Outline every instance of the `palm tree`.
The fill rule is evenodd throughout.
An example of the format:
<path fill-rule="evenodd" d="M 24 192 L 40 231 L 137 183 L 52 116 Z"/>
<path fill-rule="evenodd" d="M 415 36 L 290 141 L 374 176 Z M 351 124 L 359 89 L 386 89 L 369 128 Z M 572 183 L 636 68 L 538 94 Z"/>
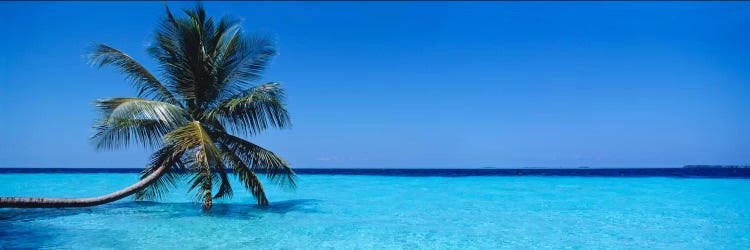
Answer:
<path fill-rule="evenodd" d="M 211 208 L 213 199 L 231 197 L 233 192 L 228 177 L 228 168 L 252 194 L 260 205 L 267 205 L 268 201 L 256 172 L 263 172 L 272 180 L 282 185 L 295 186 L 293 171 L 285 161 L 272 152 L 232 134 L 254 135 L 271 127 L 284 128 L 290 126 L 290 119 L 284 103 L 284 92 L 278 83 L 254 85 L 276 52 L 271 39 L 259 35 L 245 36 L 236 20 L 224 17 L 217 22 L 212 18 L 207 18 L 203 7 L 199 5 L 194 9 L 185 11 L 187 17 L 176 17 L 168 10 L 155 33 L 155 43 L 146 51 L 158 62 L 162 78 L 158 78 L 130 56 L 112 47 L 101 44 L 94 47 L 90 56 L 91 62 L 99 67 L 110 65 L 121 71 L 138 90 L 138 97 L 102 99 L 95 102 L 102 116 L 94 125 L 96 132 L 92 137 L 97 149 L 118 149 L 136 143 L 156 149 L 141 176 L 141 181 L 119 191 L 100 197 L 79 199 L 69 198 L 41 198 L 7 197 L 0 198 L 0 207 L 75 207 L 101 205 L 135 194 L 135 200 L 156 199 L 175 185 L 182 176 L 189 180 L 190 191 L 197 190 L 196 197 L 206 211 Z M 214 194 L 214 186 L 218 186 Z"/>

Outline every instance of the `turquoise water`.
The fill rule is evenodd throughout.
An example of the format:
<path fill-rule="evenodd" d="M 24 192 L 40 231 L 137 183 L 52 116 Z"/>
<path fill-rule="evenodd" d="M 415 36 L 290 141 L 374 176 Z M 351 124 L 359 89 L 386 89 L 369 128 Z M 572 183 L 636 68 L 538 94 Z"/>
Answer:
<path fill-rule="evenodd" d="M 235 183 L 235 197 L 216 205 L 210 213 L 202 213 L 184 187 L 174 191 L 164 200 L 157 203 L 124 201 L 92 208 L 70 209 L 0 209 L 0 248 L 66 248 L 83 249 L 100 248 L 137 249 L 217 249 L 238 248 L 263 249 L 609 249 L 750 249 L 750 179 L 623 178 L 609 177 L 402 177 L 336 175 L 300 175 L 298 189 L 294 191 L 283 190 L 267 185 L 268 198 L 273 203 L 267 208 L 254 207 L 252 198 Z M 137 174 L 0 174 L 0 196 L 23 196 L 82 197 L 103 194 L 131 184 L 137 179 Z"/>

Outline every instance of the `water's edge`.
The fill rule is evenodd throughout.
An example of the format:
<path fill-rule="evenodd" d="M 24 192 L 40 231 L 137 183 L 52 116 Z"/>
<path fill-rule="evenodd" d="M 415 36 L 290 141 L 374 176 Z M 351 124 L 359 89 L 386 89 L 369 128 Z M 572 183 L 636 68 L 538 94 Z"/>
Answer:
<path fill-rule="evenodd" d="M 470 176 L 568 176 L 625 177 L 674 177 L 697 178 L 750 178 L 750 168 L 609 168 L 575 169 L 366 169 L 344 168 L 300 168 L 295 170 L 296 174 L 313 175 L 366 175 L 389 176 L 438 176 L 447 177 Z M 138 173 L 143 169 L 135 168 L 0 168 L 0 174 L 39 173 Z"/>

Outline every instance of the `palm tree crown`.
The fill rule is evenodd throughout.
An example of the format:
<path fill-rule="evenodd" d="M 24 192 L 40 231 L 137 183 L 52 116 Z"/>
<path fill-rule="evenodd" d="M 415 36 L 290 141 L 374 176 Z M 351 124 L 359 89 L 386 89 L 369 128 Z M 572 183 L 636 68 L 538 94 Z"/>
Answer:
<path fill-rule="evenodd" d="M 197 190 L 196 196 L 205 209 L 211 209 L 212 199 L 232 196 L 232 189 L 228 177 L 227 167 L 252 194 L 260 206 L 269 204 L 255 171 L 262 172 L 279 184 L 294 187 L 294 172 L 285 161 L 272 152 L 232 134 L 254 135 L 270 127 L 283 128 L 290 126 L 290 119 L 284 103 L 284 92 L 278 83 L 255 84 L 276 53 L 272 39 L 260 35 L 247 36 L 243 34 L 237 20 L 224 17 L 218 22 L 207 16 L 203 7 L 199 5 L 193 10 L 184 10 L 186 17 L 175 17 L 169 10 L 154 34 L 154 42 L 146 52 L 157 61 L 161 73 L 159 78 L 125 53 L 104 44 L 95 46 L 90 56 L 92 63 L 99 66 L 110 65 L 122 72 L 138 91 L 138 98 L 114 98 L 98 100 L 96 104 L 102 115 L 95 125 L 96 132 L 92 138 L 98 149 L 116 149 L 135 143 L 157 149 L 142 173 L 142 179 L 161 168 L 170 169 L 150 185 L 134 194 L 137 200 L 158 198 L 176 184 L 178 177 L 189 177 L 190 191 Z"/>

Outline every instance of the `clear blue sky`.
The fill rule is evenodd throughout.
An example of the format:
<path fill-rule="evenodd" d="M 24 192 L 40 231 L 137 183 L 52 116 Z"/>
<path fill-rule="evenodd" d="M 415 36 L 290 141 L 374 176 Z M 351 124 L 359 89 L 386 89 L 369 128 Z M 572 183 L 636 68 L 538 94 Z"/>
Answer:
<path fill-rule="evenodd" d="M 364 3 L 328 2 L 313 3 L 206 2 L 208 14 L 215 16 L 227 14 L 243 18 L 244 29 L 276 35 L 280 52 L 265 80 L 282 82 L 288 90 L 288 107 L 293 117 L 293 129 L 273 131 L 251 139 L 283 156 L 296 167 L 459 167 L 677 167 L 686 164 L 750 164 L 750 3 L 732 2 L 604 2 L 566 3 L 517 2 L 431 3 L 370 2 Z M 4 3 L 0 4 L 0 19 L 3 25 L 0 92 L 0 112 L 3 118 L 0 133 L 0 167 L 143 167 L 149 152 L 138 148 L 113 152 L 96 152 L 89 140 L 95 112 L 91 102 L 99 98 L 132 96 L 136 94 L 122 76 L 107 68 L 101 70 L 88 66 L 83 57 L 89 44 L 103 42 L 125 51 L 155 71 L 153 61 L 143 53 L 163 9 L 162 2 Z M 192 7 L 193 2 L 170 3 L 171 8 Z"/>

